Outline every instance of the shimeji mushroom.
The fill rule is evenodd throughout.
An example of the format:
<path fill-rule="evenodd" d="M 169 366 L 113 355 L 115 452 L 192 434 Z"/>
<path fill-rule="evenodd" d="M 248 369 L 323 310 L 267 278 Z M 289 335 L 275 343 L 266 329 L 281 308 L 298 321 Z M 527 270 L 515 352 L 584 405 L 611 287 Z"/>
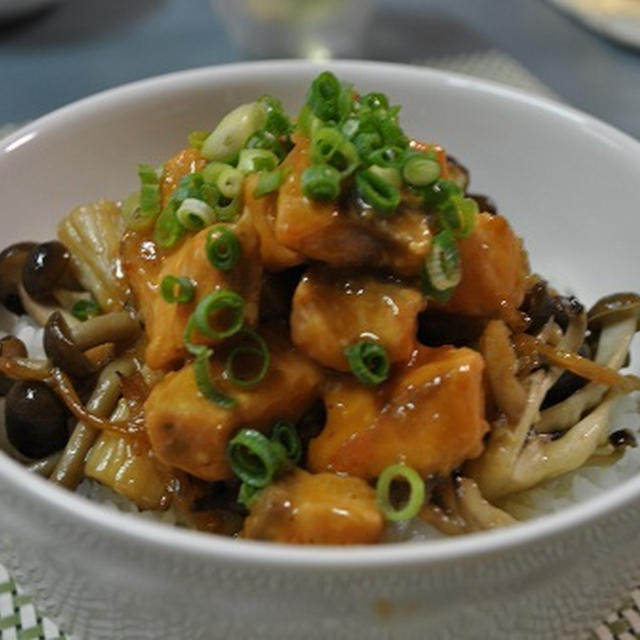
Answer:
<path fill-rule="evenodd" d="M 34 380 L 20 380 L 13 385 L 6 397 L 4 409 L 7 439 L 20 454 L 32 459 L 41 459 L 63 449 L 68 439 L 68 422 L 69 414 L 64 405 L 55 393 L 45 382 Z"/>
<path fill-rule="evenodd" d="M 56 311 L 49 318 L 45 326 L 43 341 L 45 351 L 53 364 L 72 376 L 83 376 L 92 371 L 93 366 L 84 352 L 93 347 L 107 343 L 127 343 L 136 338 L 141 332 L 141 327 L 138 319 L 125 311 L 112 312 L 92 318 L 84 322 L 71 326 L 66 321 L 61 313 Z"/>
<path fill-rule="evenodd" d="M 84 462 L 88 452 L 98 436 L 99 430 L 82 422 L 78 422 L 71 435 L 62 455 L 51 474 L 51 480 L 56 483 L 72 489 L 76 487 L 82 478 Z M 94 415 L 102 417 L 108 417 L 116 406 L 121 394 L 121 385 L 122 379 L 132 375 L 137 369 L 134 360 L 130 358 L 124 358 L 115 361 L 106 366 L 101 372 L 95 387 L 87 403 L 87 410 Z"/>
<path fill-rule="evenodd" d="M 0 254 L 0 302 L 12 309 L 16 311 L 21 311 L 15 304 L 18 297 L 18 287 L 21 281 L 23 267 L 29 253 L 36 244 L 32 242 L 22 242 L 11 245 L 3 250 Z"/>
<path fill-rule="evenodd" d="M 477 482 L 484 496 L 490 500 L 528 489 L 546 480 L 582 466 L 607 438 L 611 410 L 621 391 L 614 385 L 591 382 L 564 401 L 540 413 L 540 407 L 547 392 L 559 375 L 557 366 L 548 371 L 537 370 L 528 377 L 528 395 L 525 410 L 516 424 L 511 424 L 503 418 L 496 421 L 488 444 L 481 457 L 468 463 L 464 471 Z M 600 329 L 595 359 L 596 365 L 603 365 L 609 370 L 616 370 L 624 365 L 633 335 L 638 328 L 640 313 L 639 297 L 634 294 L 619 294 L 599 302 L 589 313 L 589 325 L 592 330 Z M 617 376 L 618 383 L 631 388 L 639 388 L 636 381 Z M 564 347 L 570 341 L 568 330 L 559 346 Z"/>

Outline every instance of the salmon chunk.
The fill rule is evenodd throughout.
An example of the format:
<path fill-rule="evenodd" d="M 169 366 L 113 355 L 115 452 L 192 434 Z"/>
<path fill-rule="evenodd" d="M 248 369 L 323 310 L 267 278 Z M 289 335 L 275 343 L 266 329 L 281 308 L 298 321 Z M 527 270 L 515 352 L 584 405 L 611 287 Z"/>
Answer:
<path fill-rule="evenodd" d="M 160 183 L 162 201 L 162 205 L 166 206 L 171 196 L 182 178 L 186 175 L 198 172 L 205 166 L 207 162 L 197 149 L 189 147 L 182 150 L 167 160 L 164 165 Z"/>
<path fill-rule="evenodd" d="M 167 374 L 152 390 L 145 404 L 146 429 L 154 452 L 160 461 L 188 472 L 199 478 L 211 481 L 228 479 L 233 476 L 226 458 L 226 445 L 234 433 L 243 426 L 267 431 L 277 419 L 297 420 L 318 395 L 322 374 L 318 367 L 304 355 L 294 350 L 279 329 L 261 330 L 270 351 L 270 367 L 265 377 L 257 386 L 250 388 L 236 386 L 223 376 L 226 355 L 223 349 L 211 359 L 210 368 L 212 378 L 223 393 L 232 397 L 236 402 L 236 406 L 225 408 L 205 398 L 198 389 L 192 363 L 178 371 Z"/>
<path fill-rule="evenodd" d="M 259 493 L 251 507 L 249 515 L 245 521 L 242 535 L 247 538 L 283 543 L 341 545 L 346 544 L 367 544 L 379 542 L 382 534 L 384 522 L 376 503 L 375 491 L 362 479 L 328 473 L 312 474 L 297 468 Z"/>
<path fill-rule="evenodd" d="M 158 247 L 153 238 L 152 232 L 143 232 L 128 230 L 122 236 L 119 250 L 122 267 L 130 286 L 136 305 L 143 319 L 149 319 L 158 294 L 158 278 L 166 252 Z"/>
<path fill-rule="evenodd" d="M 483 436 L 488 428 L 484 419 L 483 360 L 477 352 L 467 348 L 441 347 L 435 349 L 420 347 L 410 365 L 394 373 L 387 382 L 374 389 L 362 386 L 352 378 L 343 377 L 329 386 L 324 395 L 327 417 L 324 429 L 310 444 L 308 456 L 310 470 L 316 472 L 325 471 L 342 472 L 368 479 L 376 478 L 384 468 L 392 464 L 403 462 L 413 467 L 425 478 L 431 474 L 447 474 L 467 459 L 479 456 L 483 447 Z"/>
<path fill-rule="evenodd" d="M 517 309 L 523 302 L 525 291 L 525 279 L 528 272 L 527 258 L 520 240 L 515 234 L 504 217 L 481 213 L 477 218 L 476 227 L 469 237 L 460 240 L 459 244 L 462 273 L 462 279 L 444 308 L 448 311 L 474 316 L 500 317 L 505 309 Z"/>
<path fill-rule="evenodd" d="M 245 302 L 245 321 L 252 326 L 257 320 L 262 271 L 258 257 L 259 239 L 250 218 L 244 215 L 235 224 L 223 225 L 233 231 L 241 245 L 241 258 L 231 271 L 223 271 L 214 267 L 208 260 L 205 248 L 210 229 L 204 229 L 183 243 L 178 250 L 166 258 L 158 275 L 158 284 L 168 275 L 188 277 L 196 286 L 196 294 L 193 302 L 178 304 L 166 302 L 161 295 L 156 295 L 151 309 L 144 318 L 149 341 L 145 356 L 147 364 L 152 368 L 165 368 L 178 366 L 187 355 L 183 335 L 188 320 L 198 302 L 214 291 L 222 289 L 230 289 L 241 295 Z M 195 335 L 194 342 L 214 344 L 215 340 Z"/>
<path fill-rule="evenodd" d="M 275 234 L 275 218 L 277 206 L 277 193 L 271 193 L 259 198 L 254 197 L 254 191 L 258 181 L 258 174 L 250 174 L 244 181 L 244 201 L 246 210 L 249 214 L 260 237 L 260 255 L 264 268 L 269 271 L 280 271 L 304 262 L 304 256 L 286 247 L 277 240 Z"/>
<path fill-rule="evenodd" d="M 341 268 L 367 265 L 387 268 L 397 275 L 409 277 L 420 273 L 431 245 L 431 235 L 425 213 L 404 208 L 387 217 L 378 214 L 372 210 L 338 209 L 338 205 L 331 201 L 315 201 L 303 196 L 301 185 L 301 175 L 309 165 L 309 143 L 306 138 L 295 136 L 296 144 L 283 163 L 283 167 L 289 171 L 279 191 L 275 224 L 275 236 L 278 242 L 307 257 Z"/>
<path fill-rule="evenodd" d="M 387 352 L 390 362 L 407 362 L 416 346 L 417 316 L 426 306 L 426 301 L 420 291 L 393 280 L 346 272 L 338 272 L 322 267 L 312 267 L 304 275 L 294 293 L 291 316 L 291 332 L 293 343 L 300 349 L 325 366 L 342 371 L 350 371 L 343 349 L 363 338 L 373 339 L 382 345 Z"/>

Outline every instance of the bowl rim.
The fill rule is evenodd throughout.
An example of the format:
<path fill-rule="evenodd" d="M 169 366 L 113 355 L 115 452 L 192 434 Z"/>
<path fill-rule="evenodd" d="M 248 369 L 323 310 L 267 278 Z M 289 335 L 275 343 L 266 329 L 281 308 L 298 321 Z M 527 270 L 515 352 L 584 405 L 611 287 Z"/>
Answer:
<path fill-rule="evenodd" d="M 452 538 L 368 546 L 298 546 L 236 539 L 173 527 L 125 513 L 110 510 L 81 496 L 60 488 L 29 472 L 0 451 L 0 479 L 11 491 L 24 493 L 31 501 L 70 519 L 77 525 L 91 528 L 95 534 L 137 541 L 158 550 L 246 567 L 278 567 L 293 571 L 371 569 L 384 567 L 432 564 L 504 551 L 576 529 L 607 517 L 640 498 L 640 475 L 626 480 L 621 485 L 558 512 L 505 528 Z M 570 120 L 598 134 L 605 142 L 615 145 L 640 158 L 640 143 L 625 133 L 575 108 L 498 83 L 457 73 L 406 64 L 353 60 L 312 61 L 296 60 L 267 60 L 200 67 L 154 76 L 98 92 L 59 108 L 26 125 L 0 141 L 0 163 L 11 152 L 32 140 L 41 130 L 62 125 L 79 116 L 90 114 L 94 108 L 105 109 L 111 104 L 125 103 L 137 95 L 160 95 L 179 86 L 201 86 L 208 81 L 222 82 L 229 77 L 251 78 L 264 73 L 287 73 L 305 75 L 312 70 L 329 69 L 337 73 L 392 74 L 416 80 L 429 78 L 432 82 L 453 85 L 481 94 L 488 94 L 517 104 L 547 111 L 560 119 Z"/>

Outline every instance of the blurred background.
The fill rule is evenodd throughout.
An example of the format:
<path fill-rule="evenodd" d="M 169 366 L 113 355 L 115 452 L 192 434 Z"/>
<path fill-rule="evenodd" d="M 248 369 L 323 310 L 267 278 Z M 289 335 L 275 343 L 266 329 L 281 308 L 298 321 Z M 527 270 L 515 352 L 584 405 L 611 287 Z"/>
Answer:
<path fill-rule="evenodd" d="M 640 138 L 640 0 L 135 0 L 0 0 L 0 125 L 24 122 L 79 98 L 130 81 L 175 70 L 267 57 L 309 57 L 320 59 L 332 56 L 390 61 L 447 68 L 486 77 L 555 97 L 586 111 Z"/>

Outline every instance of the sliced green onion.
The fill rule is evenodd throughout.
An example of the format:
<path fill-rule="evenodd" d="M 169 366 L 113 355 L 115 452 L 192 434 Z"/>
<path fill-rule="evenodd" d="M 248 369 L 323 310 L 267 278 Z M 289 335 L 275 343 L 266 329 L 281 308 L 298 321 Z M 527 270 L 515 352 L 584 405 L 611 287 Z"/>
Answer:
<path fill-rule="evenodd" d="M 355 170 L 360 162 L 356 147 L 349 141 L 344 136 L 338 129 L 330 127 L 321 127 L 315 131 L 311 140 L 310 155 L 311 159 L 314 164 L 327 164 L 333 167 L 339 171 L 342 177 L 347 176 Z"/>
<path fill-rule="evenodd" d="M 275 153 L 266 149 L 253 148 L 249 149 L 244 149 L 240 152 L 237 167 L 238 170 L 246 173 L 252 173 L 265 170 L 270 171 L 276 168 L 279 163 L 279 158 Z"/>
<path fill-rule="evenodd" d="M 230 353 L 227 359 L 225 372 L 227 377 L 236 385 L 244 387 L 252 387 L 260 383 L 264 378 L 268 370 L 270 363 L 270 354 L 266 343 L 260 335 L 251 330 L 244 330 L 242 333 L 252 340 L 254 344 L 242 344 L 234 348 Z M 246 369 L 246 360 L 249 360 L 250 368 L 252 369 L 253 375 L 246 376 L 241 374 L 240 370 L 243 364 Z"/>
<path fill-rule="evenodd" d="M 215 213 L 213 208 L 208 204 L 202 200 L 194 198 L 185 198 L 179 206 L 176 212 L 176 216 L 179 222 L 188 230 L 197 230 L 210 225 L 215 221 Z"/>
<path fill-rule="evenodd" d="M 302 455 L 302 443 L 299 435 L 294 425 L 290 422 L 286 420 L 279 420 L 273 427 L 270 434 L 271 441 L 278 442 L 284 447 L 287 456 L 294 464 L 298 463 Z"/>
<path fill-rule="evenodd" d="M 205 166 L 202 172 L 202 176 L 205 183 L 213 184 L 224 198 L 232 198 L 238 195 L 241 189 L 244 176 L 242 171 L 226 163 L 218 162 L 212 162 Z"/>
<path fill-rule="evenodd" d="M 377 385 L 385 381 L 388 375 L 390 366 L 388 356 L 384 347 L 377 343 L 363 339 L 344 349 L 344 353 L 352 372 L 359 382 L 368 386 L 372 386 Z"/>
<path fill-rule="evenodd" d="M 227 456 L 229 464 L 234 473 L 246 484 L 255 488 L 262 488 L 271 483 L 283 462 L 278 448 L 274 447 L 268 438 L 259 431 L 252 429 L 242 429 L 231 439 L 227 447 Z"/>
<path fill-rule="evenodd" d="M 160 193 L 160 189 L 158 184 L 142 184 L 140 191 L 140 200 L 139 202 L 141 210 L 146 213 L 153 215 L 157 215 L 159 213 L 161 200 Z"/>
<path fill-rule="evenodd" d="M 186 198 L 199 198 L 203 182 L 202 174 L 197 172 L 184 175 L 179 181 L 177 186 L 171 196 L 171 201 L 178 205 Z"/>
<path fill-rule="evenodd" d="M 326 71 L 319 74 L 312 82 L 307 98 L 307 104 L 314 115 L 321 120 L 325 122 L 331 121 L 335 123 L 340 122 L 347 114 L 351 106 L 351 95 L 349 89 L 342 86 L 339 81 L 333 73 Z"/>
<path fill-rule="evenodd" d="M 243 173 L 235 168 L 231 167 L 221 172 L 216 185 L 222 196 L 229 199 L 237 196 L 241 190 L 244 177 Z"/>
<path fill-rule="evenodd" d="M 198 303 L 193 315 L 195 326 L 201 334 L 213 339 L 223 339 L 235 334 L 242 328 L 244 317 L 244 309 L 245 303 L 242 297 L 230 290 L 221 289 L 208 295 Z M 219 329 L 213 325 L 213 320 L 223 319 L 225 326 Z"/>
<path fill-rule="evenodd" d="M 404 152 L 401 148 L 394 146 L 388 146 L 372 151 L 367 158 L 368 165 L 378 165 L 384 167 L 390 167 L 399 168 L 400 164 L 401 164 Z"/>
<path fill-rule="evenodd" d="M 196 130 L 188 133 L 188 143 L 190 147 L 200 150 L 205 140 L 207 139 L 211 132 L 210 131 Z"/>
<path fill-rule="evenodd" d="M 323 121 L 314 114 L 308 104 L 305 104 L 301 109 L 298 116 L 296 124 L 299 131 L 300 131 L 310 139 L 316 130 L 324 125 Z"/>
<path fill-rule="evenodd" d="M 193 362 L 193 367 L 196 384 L 200 393 L 208 400 L 224 408 L 231 408 L 237 404 L 233 398 L 224 394 L 216 388 L 211 378 L 211 374 L 209 360 L 213 353 L 211 349 L 204 348 L 200 351 Z"/>
<path fill-rule="evenodd" d="M 423 277 L 423 286 L 427 294 L 442 302 L 446 302 L 461 279 L 462 273 L 458 248 L 454 235 L 446 229 L 439 232 L 435 237 L 429 253 L 425 261 L 425 271 Z"/>
<path fill-rule="evenodd" d="M 292 132 L 293 126 L 290 119 L 284 109 L 280 100 L 269 95 L 263 95 L 258 100 L 266 107 L 266 121 L 264 127 L 267 132 L 277 136 L 285 136 Z"/>
<path fill-rule="evenodd" d="M 248 509 L 250 509 L 260 490 L 260 489 L 243 482 L 240 486 L 237 497 L 237 501 L 243 505 Z"/>
<path fill-rule="evenodd" d="M 207 160 L 227 161 L 235 157 L 245 145 L 250 136 L 265 125 L 267 118 L 267 110 L 264 104 L 258 101 L 238 106 L 226 115 L 202 144 L 201 153 Z"/>
<path fill-rule="evenodd" d="M 477 202 L 473 199 L 460 196 L 452 196 L 446 205 L 441 208 L 439 212 L 439 220 L 442 227 L 451 231 L 456 238 L 461 238 L 468 237 L 474 229 L 479 209 Z"/>
<path fill-rule="evenodd" d="M 353 141 L 356 148 L 361 158 L 365 159 L 369 158 L 374 151 L 380 148 L 382 142 L 382 138 L 378 132 L 361 132 L 356 135 Z"/>
<path fill-rule="evenodd" d="M 82 299 L 73 304 L 71 311 L 72 315 L 79 320 L 85 321 L 100 314 L 100 308 L 97 302 L 92 299 Z"/>
<path fill-rule="evenodd" d="M 187 229 L 179 222 L 176 216 L 177 206 L 174 202 L 170 202 L 161 212 L 156 221 L 154 233 L 154 238 L 157 244 L 163 248 L 172 248 L 181 238 Z"/>
<path fill-rule="evenodd" d="M 367 169 L 381 178 L 381 179 L 395 187 L 396 189 L 400 189 L 402 185 L 402 178 L 399 171 L 394 167 L 388 166 L 384 167 L 377 165 L 372 165 Z"/>
<path fill-rule="evenodd" d="M 223 198 L 221 197 L 214 207 L 217 220 L 222 222 L 234 220 L 239 212 L 242 200 L 240 193 L 238 195 L 230 199 Z"/>
<path fill-rule="evenodd" d="M 440 166 L 437 161 L 423 154 L 412 156 L 406 161 L 402 169 L 402 176 L 405 181 L 412 186 L 421 187 L 426 186 L 432 183 L 440 177 Z"/>
<path fill-rule="evenodd" d="M 415 517 L 423 506 L 425 499 L 425 487 L 423 479 L 413 468 L 404 464 L 395 464 L 385 468 L 378 478 L 376 485 L 377 503 L 386 520 L 394 522 L 406 521 Z M 393 483 L 400 481 L 408 486 L 408 496 L 404 504 L 398 508 L 392 504 L 391 492 Z"/>
<path fill-rule="evenodd" d="M 138 175 L 141 182 L 141 186 L 139 194 L 139 205 L 141 213 L 146 217 L 155 217 L 160 211 L 161 202 L 158 173 L 155 168 L 146 164 L 140 164 L 138 167 Z"/>
<path fill-rule="evenodd" d="M 165 301 L 172 304 L 177 303 L 188 303 L 195 297 L 195 287 L 193 283 L 188 277 L 168 275 L 163 278 L 160 287 L 161 295 Z"/>
<path fill-rule="evenodd" d="M 138 164 L 138 176 L 142 185 L 146 184 L 153 185 L 158 184 L 159 180 L 158 172 L 155 168 L 150 165 L 146 164 Z"/>
<path fill-rule="evenodd" d="M 183 333 L 183 342 L 185 347 L 190 354 L 197 357 L 206 352 L 210 352 L 211 350 L 207 345 L 192 343 L 192 334 L 195 327 L 195 319 L 193 313 L 188 320 Z"/>
<path fill-rule="evenodd" d="M 263 129 L 261 129 L 254 133 L 248 140 L 246 144 L 246 149 L 259 149 L 267 151 L 270 151 L 276 155 L 279 161 L 282 161 L 291 147 L 290 141 L 281 142 L 275 135 Z"/>
<path fill-rule="evenodd" d="M 155 214 L 143 211 L 140 206 L 140 192 L 137 191 L 126 198 L 122 203 L 121 212 L 123 219 L 127 228 L 136 231 L 142 231 L 152 227 L 156 218 Z"/>
<path fill-rule="evenodd" d="M 370 109 L 375 110 L 387 110 L 389 106 L 388 100 L 385 94 L 377 92 L 371 92 L 360 97 L 358 102 L 360 106 L 364 106 Z"/>
<path fill-rule="evenodd" d="M 369 169 L 360 171 L 356 175 L 356 188 L 359 195 L 365 203 L 369 205 L 377 211 L 383 214 L 391 214 L 396 210 L 401 201 L 401 197 L 400 193 L 396 187 Z"/>
<path fill-rule="evenodd" d="M 310 157 L 313 163 L 318 164 L 324 163 L 331 164 L 330 160 L 345 141 L 345 138 L 338 129 L 331 127 L 321 127 L 316 130 L 311 138 L 310 153 Z"/>
<path fill-rule="evenodd" d="M 340 195 L 340 184 L 341 176 L 339 171 L 333 167 L 328 165 L 311 165 L 302 172 L 301 183 L 302 193 L 306 196 L 314 200 L 334 200 Z"/>
<path fill-rule="evenodd" d="M 207 257 L 210 263 L 216 268 L 223 271 L 229 271 L 233 269 L 237 263 L 241 255 L 241 245 L 233 231 L 223 225 L 216 225 L 209 232 L 206 240 L 205 249 Z"/>
<path fill-rule="evenodd" d="M 253 191 L 253 198 L 259 198 L 274 192 L 278 190 L 283 183 L 286 174 L 286 170 L 283 166 L 270 171 L 261 171 L 259 174 L 258 180 Z"/>
<path fill-rule="evenodd" d="M 456 185 L 453 181 L 445 179 L 439 179 L 425 187 L 423 191 L 423 199 L 426 206 L 434 208 L 437 210 L 446 205 L 453 196 L 463 196 L 462 189 Z"/>

